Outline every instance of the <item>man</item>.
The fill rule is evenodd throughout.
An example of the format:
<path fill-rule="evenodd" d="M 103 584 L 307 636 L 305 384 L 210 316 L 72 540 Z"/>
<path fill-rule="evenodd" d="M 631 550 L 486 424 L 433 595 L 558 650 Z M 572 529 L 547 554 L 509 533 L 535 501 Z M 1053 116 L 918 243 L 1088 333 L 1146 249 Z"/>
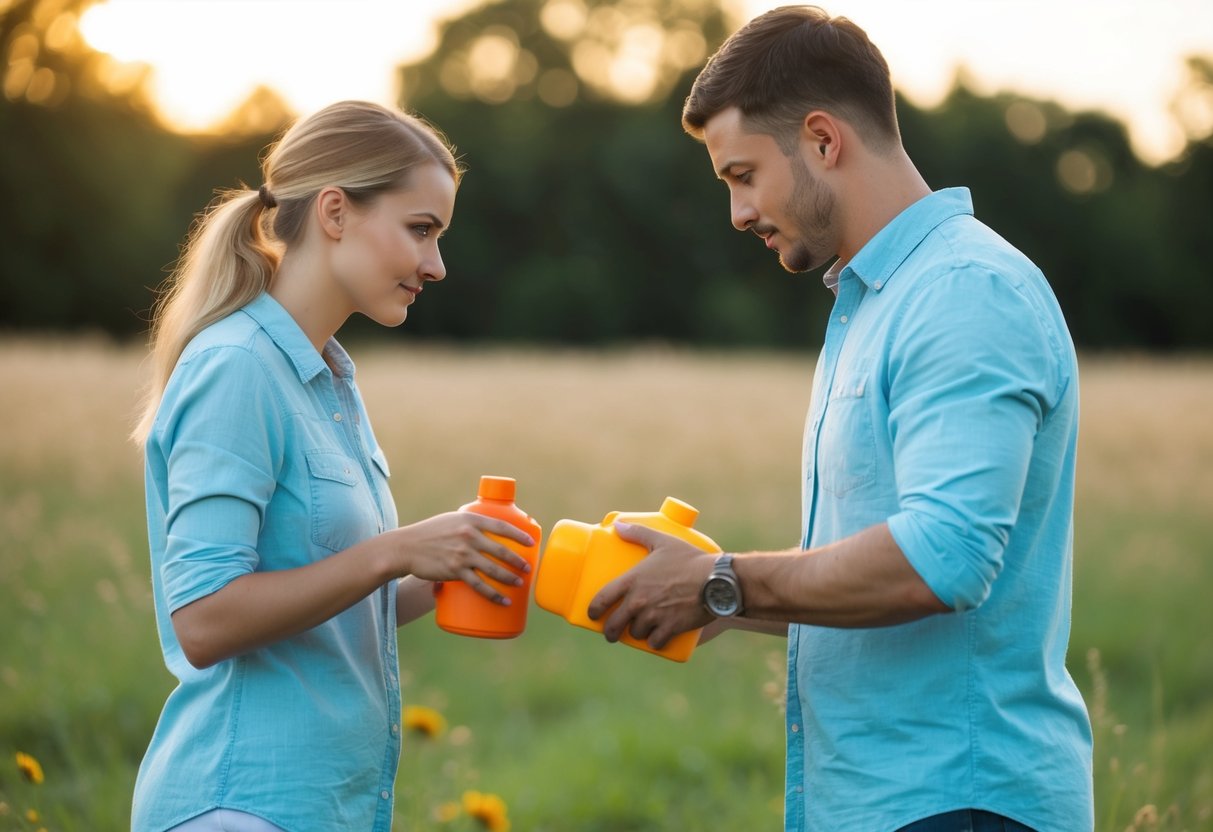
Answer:
<path fill-rule="evenodd" d="M 588 609 L 614 641 L 625 630 L 659 648 L 674 634 L 697 627 L 767 629 L 788 636 L 786 829 L 873 832 L 947 830 L 1090 830 L 1093 826 L 1090 724 L 1081 696 L 1065 668 L 1071 601 L 1073 492 L 1078 415 L 1076 355 L 1057 302 L 1041 272 L 1023 255 L 974 218 L 968 189 L 930 190 L 901 145 L 888 66 L 861 28 L 812 7 L 786 7 L 761 15 L 731 37 L 698 75 L 683 111 L 684 128 L 705 144 L 717 175 L 729 188 L 733 225 L 761 237 L 789 272 L 809 271 L 838 256 L 824 280 L 836 296 L 816 370 L 803 447 L 803 549 L 714 556 L 642 527 L 619 527 L 619 534 L 652 550 L 642 564 L 603 589 Z"/>

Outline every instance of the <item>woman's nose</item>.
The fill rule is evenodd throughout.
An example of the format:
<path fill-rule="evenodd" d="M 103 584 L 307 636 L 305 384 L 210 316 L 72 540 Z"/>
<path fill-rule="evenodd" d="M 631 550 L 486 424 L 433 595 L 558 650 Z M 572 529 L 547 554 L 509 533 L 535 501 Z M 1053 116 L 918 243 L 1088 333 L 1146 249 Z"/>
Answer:
<path fill-rule="evenodd" d="M 444 263 L 440 254 L 435 250 L 434 254 L 423 262 L 421 268 L 421 275 L 424 280 L 436 282 L 444 279 L 446 275 L 446 271 Z"/>

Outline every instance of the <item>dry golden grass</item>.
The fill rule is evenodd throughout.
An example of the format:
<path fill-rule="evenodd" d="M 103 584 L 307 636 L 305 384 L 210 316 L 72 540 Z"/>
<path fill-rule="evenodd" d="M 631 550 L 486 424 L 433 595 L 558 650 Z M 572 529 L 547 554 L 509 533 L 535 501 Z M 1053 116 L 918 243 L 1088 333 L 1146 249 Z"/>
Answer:
<path fill-rule="evenodd" d="M 1213 359 L 1095 358 L 1082 362 L 1082 409 L 1078 489 L 1080 503 L 1097 503 L 1101 506 L 1173 511 L 1185 511 L 1213 507 Z"/>
<path fill-rule="evenodd" d="M 378 436 L 393 466 L 393 486 L 403 522 L 427 516 L 471 497 L 481 472 L 512 476 L 519 479 L 519 502 L 548 526 L 561 516 L 593 521 L 609 510 L 654 510 L 668 493 L 700 507 L 704 529 L 713 534 L 713 518 L 726 524 L 725 532 L 758 536 L 750 545 L 792 545 L 799 531 L 799 448 L 813 365 L 811 356 L 639 349 L 596 353 L 553 350 L 463 351 L 405 345 L 354 350 L 359 378 Z M 1079 503 L 1104 508 L 1189 511 L 1213 503 L 1213 359 L 1094 358 L 1083 360 Z M 138 450 L 126 440 L 142 376 L 141 351 L 97 340 L 8 339 L 0 342 L 0 389 L 9 423 L 0 436 L 0 471 L 17 478 L 51 470 L 88 494 L 141 474 Z"/>
<path fill-rule="evenodd" d="M 138 449 L 124 439 L 131 429 L 131 419 L 140 379 L 140 353 L 134 349 L 118 348 L 105 340 L 91 339 L 9 339 L 0 341 L 0 402 L 7 417 L 6 429 L 0 434 L 0 471 L 17 477 L 38 476 L 50 469 L 86 494 L 109 487 L 116 477 L 138 477 L 142 469 Z"/>
<path fill-rule="evenodd" d="M 773 544 L 793 545 L 799 529 L 798 452 L 812 366 L 797 358 L 707 356 L 655 350 L 598 354 L 559 352 L 456 352 L 413 349 L 371 354 L 359 362 L 359 376 L 380 439 L 394 465 L 393 488 L 403 517 L 420 517 L 444 507 L 451 494 L 471 496 L 480 473 L 514 476 L 519 480 L 519 502 L 548 526 L 561 516 L 595 522 L 609 510 L 655 510 L 667 494 L 678 496 L 701 509 L 705 531 L 715 534 L 711 519 L 732 518 L 750 530 L 767 530 Z"/>

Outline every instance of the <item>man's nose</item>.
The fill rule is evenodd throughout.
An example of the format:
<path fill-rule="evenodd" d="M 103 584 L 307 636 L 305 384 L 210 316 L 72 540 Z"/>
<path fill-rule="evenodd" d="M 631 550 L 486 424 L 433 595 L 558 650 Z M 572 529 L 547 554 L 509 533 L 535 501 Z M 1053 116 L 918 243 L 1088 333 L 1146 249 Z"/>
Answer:
<path fill-rule="evenodd" d="M 731 220 L 734 227 L 740 231 L 745 231 L 758 220 L 758 213 L 748 201 L 731 196 L 730 203 Z"/>

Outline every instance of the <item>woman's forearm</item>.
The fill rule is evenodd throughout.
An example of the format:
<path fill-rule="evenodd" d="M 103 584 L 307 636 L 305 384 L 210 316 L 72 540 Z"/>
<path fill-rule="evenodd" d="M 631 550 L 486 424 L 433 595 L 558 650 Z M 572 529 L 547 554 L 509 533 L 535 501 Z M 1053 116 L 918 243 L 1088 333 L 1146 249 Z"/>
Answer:
<path fill-rule="evenodd" d="M 490 534 L 528 546 L 534 543 L 527 533 L 502 520 L 467 512 L 449 512 L 378 535 L 306 566 L 286 570 L 249 573 L 235 579 L 217 591 L 173 612 L 173 626 L 186 658 L 199 669 L 301 633 L 348 609 L 394 577 L 416 576 L 405 581 L 403 621 L 415 619 L 433 607 L 433 599 L 423 597 L 429 581 L 460 579 L 491 601 L 500 602 L 505 598 L 485 578 L 505 583 L 521 581 L 513 570 L 529 570 L 528 562 Z"/>
<path fill-rule="evenodd" d="M 397 626 L 403 626 L 431 612 L 435 607 L 435 601 L 433 593 L 433 582 L 410 576 L 399 581 L 397 592 Z"/>
<path fill-rule="evenodd" d="M 173 626 L 186 657 L 195 667 L 204 668 L 224 660 L 301 633 L 348 609 L 394 576 L 391 561 L 383 552 L 378 538 L 374 538 L 316 562 L 288 570 L 249 573 L 236 578 L 217 591 L 176 610 L 172 616 Z"/>

